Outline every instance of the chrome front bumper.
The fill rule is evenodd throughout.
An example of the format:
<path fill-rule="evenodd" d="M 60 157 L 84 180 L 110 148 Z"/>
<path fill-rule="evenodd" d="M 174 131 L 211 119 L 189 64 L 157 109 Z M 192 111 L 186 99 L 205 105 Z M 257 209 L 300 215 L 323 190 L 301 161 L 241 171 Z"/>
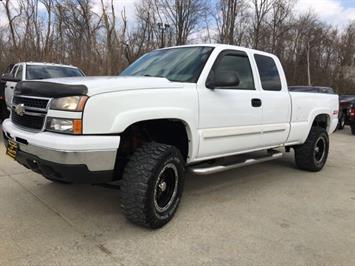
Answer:
<path fill-rule="evenodd" d="M 19 150 L 38 157 L 41 159 L 48 161 L 66 165 L 86 165 L 90 171 L 98 171 L 113 170 L 115 166 L 116 157 L 117 153 L 117 149 L 113 150 L 95 150 L 76 152 L 77 151 L 54 150 L 40 147 L 29 144 L 26 145 L 18 142 Z"/>

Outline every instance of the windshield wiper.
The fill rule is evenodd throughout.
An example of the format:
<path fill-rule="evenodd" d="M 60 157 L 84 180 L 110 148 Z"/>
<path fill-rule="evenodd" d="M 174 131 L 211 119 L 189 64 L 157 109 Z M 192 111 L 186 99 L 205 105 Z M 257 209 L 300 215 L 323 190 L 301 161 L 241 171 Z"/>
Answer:
<path fill-rule="evenodd" d="M 170 80 L 168 77 L 164 76 L 153 75 L 147 74 L 142 75 L 145 77 L 150 77 L 165 78 L 169 80 L 169 81 L 173 81 L 174 80 Z"/>
<path fill-rule="evenodd" d="M 145 77 L 154 77 L 163 78 L 167 78 L 164 76 L 153 75 L 147 74 L 142 75 Z"/>

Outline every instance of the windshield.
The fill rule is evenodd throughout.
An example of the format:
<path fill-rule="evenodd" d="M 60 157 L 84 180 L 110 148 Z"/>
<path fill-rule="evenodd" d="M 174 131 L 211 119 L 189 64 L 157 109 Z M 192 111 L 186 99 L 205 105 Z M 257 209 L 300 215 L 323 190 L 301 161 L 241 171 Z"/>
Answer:
<path fill-rule="evenodd" d="M 160 77 L 164 77 L 171 81 L 196 83 L 202 71 L 205 64 L 214 48 L 212 47 L 186 47 L 182 48 L 175 48 L 153 51 L 143 56 L 131 65 L 120 74 L 120 76 L 137 76 Z"/>
<path fill-rule="evenodd" d="M 82 72 L 78 69 L 77 68 L 65 67 L 57 66 L 37 65 L 27 65 L 26 70 L 26 80 L 43 79 L 55 78 L 68 77 L 77 77 L 84 76 Z"/>

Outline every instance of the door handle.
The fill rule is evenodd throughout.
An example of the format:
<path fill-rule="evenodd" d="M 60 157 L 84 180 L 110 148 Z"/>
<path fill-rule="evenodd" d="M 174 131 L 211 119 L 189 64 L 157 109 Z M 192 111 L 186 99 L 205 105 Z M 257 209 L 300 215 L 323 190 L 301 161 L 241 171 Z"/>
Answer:
<path fill-rule="evenodd" d="M 251 100 L 251 103 L 253 107 L 261 107 L 262 106 L 262 102 L 261 99 L 255 98 Z"/>
<path fill-rule="evenodd" d="M 10 86 L 10 89 L 14 89 L 14 86 Z"/>

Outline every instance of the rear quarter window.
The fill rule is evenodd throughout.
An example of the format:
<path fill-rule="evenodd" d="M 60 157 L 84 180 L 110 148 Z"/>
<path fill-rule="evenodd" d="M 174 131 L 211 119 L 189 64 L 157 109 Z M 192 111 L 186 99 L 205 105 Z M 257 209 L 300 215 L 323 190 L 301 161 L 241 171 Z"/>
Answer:
<path fill-rule="evenodd" d="M 272 57 L 256 54 L 254 56 L 258 69 L 262 85 L 263 90 L 270 91 L 281 91 L 282 88 L 281 81 L 278 69 L 274 60 Z"/>

